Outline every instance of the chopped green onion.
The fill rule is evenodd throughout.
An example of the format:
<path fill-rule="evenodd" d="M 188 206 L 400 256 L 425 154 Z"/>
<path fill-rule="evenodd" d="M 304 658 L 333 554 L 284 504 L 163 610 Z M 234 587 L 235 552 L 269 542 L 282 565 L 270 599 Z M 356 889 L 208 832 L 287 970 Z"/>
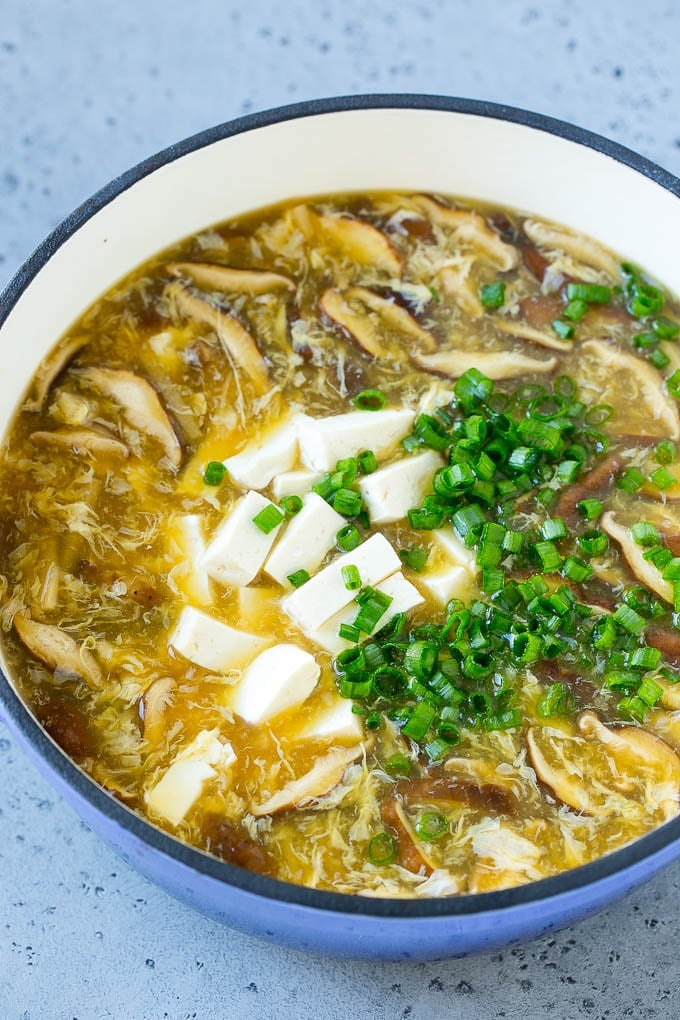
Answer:
<path fill-rule="evenodd" d="M 542 538 L 549 540 L 559 540 L 567 537 L 568 532 L 564 519 L 559 518 L 547 518 L 542 524 L 540 530 Z"/>
<path fill-rule="evenodd" d="M 304 569 L 301 569 L 287 576 L 287 579 L 294 588 L 298 588 L 300 587 L 310 580 L 310 575 L 308 571 Z"/>
<path fill-rule="evenodd" d="M 370 589 L 370 594 L 360 601 L 360 611 L 352 624 L 361 631 L 368 634 L 372 633 L 380 619 L 387 610 L 392 602 L 393 598 L 374 589 Z M 357 600 L 362 596 L 356 596 Z"/>
<path fill-rule="evenodd" d="M 606 534 L 596 528 L 585 532 L 578 537 L 577 541 L 584 553 L 589 557 L 600 556 L 604 554 L 608 547 L 608 540 Z"/>
<path fill-rule="evenodd" d="M 268 534 L 276 528 L 285 519 L 285 515 L 278 508 L 272 504 L 268 504 L 252 519 L 252 523 L 261 531 L 265 534 Z"/>
<path fill-rule="evenodd" d="M 662 575 L 665 580 L 674 581 L 680 579 L 680 557 L 673 557 L 667 564 L 664 569 Z"/>
<path fill-rule="evenodd" d="M 583 301 L 589 304 L 608 304 L 611 300 L 612 292 L 610 287 L 595 284 L 581 283 L 568 283 L 566 290 L 567 297 L 569 301 L 578 300 Z"/>
<path fill-rule="evenodd" d="M 655 367 L 660 370 L 666 368 L 670 363 L 670 357 L 665 352 L 660 349 L 654 349 L 648 355 L 647 360 Z"/>
<path fill-rule="evenodd" d="M 533 551 L 536 556 L 540 561 L 542 570 L 550 572 L 559 568 L 562 564 L 562 557 L 552 541 L 541 541 L 534 544 Z"/>
<path fill-rule="evenodd" d="M 346 488 L 340 488 L 336 493 L 332 505 L 334 510 L 344 516 L 356 516 L 360 511 L 362 507 L 362 500 L 361 493 L 355 490 Z"/>
<path fill-rule="evenodd" d="M 349 624 L 341 623 L 338 630 L 338 634 L 340 638 L 356 643 L 358 642 L 361 636 L 361 632 L 355 627 Z"/>
<path fill-rule="evenodd" d="M 557 319 L 552 321 L 551 325 L 554 332 L 561 338 L 566 340 L 573 338 L 575 331 L 574 326 L 560 319 Z"/>
<path fill-rule="evenodd" d="M 652 329 L 661 339 L 674 340 L 680 331 L 680 324 L 664 316 L 660 316 L 652 321 Z"/>
<path fill-rule="evenodd" d="M 346 552 L 352 551 L 360 545 L 362 540 L 359 532 L 356 526 L 352 524 L 344 527 L 339 530 L 336 536 L 336 542 L 340 549 Z"/>
<path fill-rule="evenodd" d="M 644 631 L 646 623 L 644 618 L 628 605 L 622 605 L 617 608 L 612 617 L 625 631 L 635 636 L 640 636 Z"/>
<path fill-rule="evenodd" d="M 203 473 L 203 477 L 205 484 L 213 486 L 220 485 L 227 471 L 225 464 L 220 461 L 210 461 L 206 466 Z"/>
<path fill-rule="evenodd" d="M 430 415 L 423 413 L 416 418 L 413 429 L 414 434 L 421 444 L 435 450 L 442 450 L 451 445 L 452 439 L 444 427 L 437 419 Z"/>
<path fill-rule="evenodd" d="M 423 508 L 415 508 L 408 511 L 408 519 L 412 528 L 416 530 L 432 530 L 440 527 L 443 521 L 443 511 Z"/>
<path fill-rule="evenodd" d="M 540 637 L 536 634 L 524 632 L 514 636 L 512 647 L 512 654 L 518 664 L 526 666 L 536 661 L 542 657 L 543 651 L 543 643 Z"/>
<path fill-rule="evenodd" d="M 638 349 L 642 350 L 655 348 L 659 344 L 660 338 L 655 332 L 644 332 L 634 335 L 632 341 L 634 346 Z"/>
<path fill-rule="evenodd" d="M 439 812 L 430 811 L 422 814 L 415 824 L 415 830 L 420 839 L 427 841 L 432 841 L 440 839 L 447 833 L 449 826 L 448 820 Z"/>
<path fill-rule="evenodd" d="M 418 546 L 414 546 L 409 549 L 402 549 L 399 553 L 400 558 L 406 567 L 416 572 L 421 572 L 425 566 L 429 557 L 429 550 Z"/>
<path fill-rule="evenodd" d="M 437 662 L 438 652 L 437 646 L 433 643 L 428 641 L 416 641 L 407 648 L 404 660 L 404 665 L 407 671 L 411 673 L 420 679 L 426 679 L 433 674 Z"/>
<path fill-rule="evenodd" d="M 421 741 L 430 727 L 436 715 L 435 709 L 428 703 L 424 701 L 420 701 L 410 714 L 406 722 L 401 731 L 403 735 L 415 741 Z"/>
<path fill-rule="evenodd" d="M 362 584 L 360 574 L 358 568 L 354 565 L 346 565 L 341 568 L 342 576 L 346 589 L 351 591 L 360 589 Z"/>
<path fill-rule="evenodd" d="M 671 463 L 674 461 L 676 454 L 676 448 L 674 443 L 669 440 L 664 440 L 658 444 L 655 450 L 655 458 L 658 463 L 666 465 Z"/>
<path fill-rule="evenodd" d="M 502 282 L 495 282 L 489 284 L 483 285 L 480 291 L 480 301 L 483 307 L 488 308 L 499 308 L 503 306 L 505 299 L 505 284 Z"/>
<path fill-rule="evenodd" d="M 524 535 L 520 532 L 508 530 L 503 539 L 502 547 L 505 552 L 516 555 L 521 552 L 524 544 Z"/>
<path fill-rule="evenodd" d="M 629 668 L 634 669 L 638 669 L 644 671 L 656 670 L 660 664 L 662 659 L 662 655 L 661 651 L 655 648 L 645 646 L 634 649 L 630 654 L 628 661 Z"/>
<path fill-rule="evenodd" d="M 585 519 L 589 521 L 595 520 L 601 516 L 603 509 L 603 504 L 599 499 L 589 498 L 580 501 L 576 504 L 579 514 Z"/>
<path fill-rule="evenodd" d="M 326 472 L 312 487 L 312 491 L 325 500 L 329 499 L 335 491 L 331 474 Z"/>
<path fill-rule="evenodd" d="M 368 389 L 361 392 L 354 397 L 353 402 L 354 406 L 360 410 L 375 411 L 383 409 L 386 405 L 387 399 L 384 393 L 378 389 Z"/>
<path fill-rule="evenodd" d="M 394 755 L 384 763 L 384 767 L 385 771 L 392 775 L 403 776 L 409 776 L 411 771 L 412 762 L 406 755 L 398 753 Z"/>
<path fill-rule="evenodd" d="M 663 695 L 663 688 L 655 681 L 651 678 L 647 678 L 641 684 L 636 693 L 638 698 L 649 707 L 653 707 Z"/>
<path fill-rule="evenodd" d="M 454 393 L 457 399 L 464 409 L 468 411 L 477 406 L 491 395 L 495 384 L 474 367 L 466 371 L 457 381 L 454 387 Z"/>
<path fill-rule="evenodd" d="M 368 847 L 368 857 L 371 863 L 376 866 L 382 866 L 388 864 L 396 857 L 397 847 L 395 837 L 389 833 L 385 832 L 381 832 L 371 838 Z"/>
<path fill-rule="evenodd" d="M 372 674 L 371 681 L 374 692 L 380 697 L 389 698 L 393 698 L 398 695 L 404 690 L 405 684 L 405 679 L 402 673 L 395 668 L 388 666 L 382 666 Z"/>
<path fill-rule="evenodd" d="M 657 569 L 662 570 L 666 567 L 673 557 L 671 551 L 661 546 L 654 546 L 643 554 L 643 559 L 653 564 Z"/>
<path fill-rule="evenodd" d="M 666 385 L 669 393 L 676 398 L 680 398 L 680 369 L 676 369 L 666 380 Z"/>
<path fill-rule="evenodd" d="M 359 469 L 364 475 L 372 473 L 377 470 L 378 464 L 375 453 L 371 450 L 360 451 L 357 457 L 357 461 Z"/>
<path fill-rule="evenodd" d="M 616 485 L 618 488 L 631 493 L 635 492 L 642 487 L 646 480 L 644 474 L 636 467 L 632 467 L 623 472 L 617 480 Z"/>
<path fill-rule="evenodd" d="M 302 499 L 296 495 L 284 496 L 280 501 L 280 505 L 287 516 L 293 516 L 301 510 L 303 505 Z"/>
<path fill-rule="evenodd" d="M 486 731 L 492 731 L 514 729 L 521 727 L 522 723 L 522 719 L 521 712 L 517 709 L 513 709 L 508 711 L 497 714 L 486 716 L 483 721 L 483 726 Z"/>
<path fill-rule="evenodd" d="M 644 283 L 637 282 L 633 285 L 631 295 L 628 305 L 628 309 L 633 316 L 637 318 L 645 318 L 655 314 L 660 311 L 663 305 L 663 294 L 658 288 Z"/>
<path fill-rule="evenodd" d="M 445 720 L 440 723 L 437 731 L 439 739 L 444 741 L 449 746 L 453 746 L 459 743 L 461 739 L 461 734 L 459 729 L 452 723 Z"/>
<path fill-rule="evenodd" d="M 557 467 L 555 474 L 556 481 L 563 485 L 568 485 L 575 481 L 580 472 L 581 466 L 581 462 L 575 459 L 571 459 L 560 462 Z"/>
<path fill-rule="evenodd" d="M 654 525 L 646 521 L 641 521 L 633 524 L 631 531 L 632 536 L 637 544 L 646 547 L 656 545 L 660 543 L 660 536 L 658 531 Z"/>
<path fill-rule="evenodd" d="M 589 310 L 588 304 L 584 301 L 580 299 L 575 299 L 570 301 L 562 311 L 563 316 L 573 322 L 579 322 Z"/>
<path fill-rule="evenodd" d="M 673 474 L 665 467 L 660 467 L 651 474 L 650 479 L 660 490 L 664 490 L 677 483 L 677 480 Z"/>
<path fill-rule="evenodd" d="M 618 704 L 617 708 L 620 714 L 627 718 L 632 718 L 641 723 L 643 723 L 649 707 L 641 699 L 636 696 L 631 696 L 623 698 Z"/>
<path fill-rule="evenodd" d="M 599 425 L 610 419 L 613 413 L 613 409 L 611 405 L 605 404 L 591 406 L 585 416 L 585 421 L 587 425 L 594 426 Z"/>
<path fill-rule="evenodd" d="M 562 567 L 562 573 L 565 578 L 575 583 L 583 583 L 591 578 L 593 574 L 593 568 L 573 555 L 566 558 Z"/>
<path fill-rule="evenodd" d="M 574 705 L 574 700 L 572 692 L 564 683 L 556 682 L 551 685 L 548 690 L 538 702 L 536 707 L 538 715 L 547 718 L 563 715 L 568 715 L 573 711 Z"/>
<path fill-rule="evenodd" d="M 557 426 L 551 423 L 529 418 L 521 421 L 518 427 L 518 432 L 521 439 L 525 444 L 552 455 L 557 454 L 563 447 L 563 442 L 560 430 Z"/>

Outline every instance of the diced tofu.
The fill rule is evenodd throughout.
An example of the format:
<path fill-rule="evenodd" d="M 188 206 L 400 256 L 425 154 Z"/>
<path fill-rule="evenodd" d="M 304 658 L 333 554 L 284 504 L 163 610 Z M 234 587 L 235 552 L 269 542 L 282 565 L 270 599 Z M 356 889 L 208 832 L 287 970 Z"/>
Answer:
<path fill-rule="evenodd" d="M 304 569 L 311 573 L 316 570 L 328 552 L 334 547 L 338 531 L 347 524 L 346 519 L 338 513 L 316 493 L 310 492 L 303 498 L 303 507 L 297 515 L 293 517 L 265 564 L 264 571 L 286 588 L 291 586 L 286 577 L 297 570 Z"/>
<path fill-rule="evenodd" d="M 177 624 L 169 639 L 169 644 L 173 649 L 192 662 L 215 673 L 224 673 L 242 666 L 265 648 L 271 641 L 253 634 L 237 630 L 207 614 L 188 605 L 182 610 Z"/>
<path fill-rule="evenodd" d="M 414 419 L 414 413 L 407 409 L 391 409 L 379 411 L 355 411 L 340 415 L 317 419 L 304 415 L 297 415 L 295 421 L 298 432 L 300 455 L 303 464 L 312 471 L 333 471 L 338 460 L 357 455 L 361 450 L 371 449 L 379 459 L 393 451 L 399 441 L 409 433 Z"/>
<path fill-rule="evenodd" d="M 461 566 L 453 566 L 436 571 L 424 573 L 419 576 L 419 581 L 441 605 L 445 605 L 453 598 L 465 599 L 470 595 L 473 584 L 473 576 L 469 570 Z"/>
<path fill-rule="evenodd" d="M 430 533 L 441 551 L 453 565 L 462 566 L 475 575 L 477 569 L 475 551 L 466 547 L 457 536 L 452 528 L 434 530 Z"/>
<path fill-rule="evenodd" d="M 437 452 L 429 450 L 419 454 L 401 459 L 361 479 L 359 486 L 372 524 L 383 524 L 397 521 L 405 517 L 408 510 L 419 506 L 426 493 L 431 486 L 434 475 L 444 464 L 443 458 Z"/>
<path fill-rule="evenodd" d="M 320 668 L 312 655 L 292 644 L 279 644 L 261 653 L 248 667 L 236 690 L 232 705 L 234 711 L 246 721 L 255 724 L 263 723 L 288 709 L 305 701 L 315 687 L 320 675 Z"/>
<path fill-rule="evenodd" d="M 376 625 L 376 631 L 387 625 L 397 613 L 407 612 L 425 601 L 418 589 L 405 578 L 402 573 L 395 573 L 382 582 L 374 586 L 379 591 L 390 596 L 393 600 Z M 323 626 L 308 632 L 308 636 L 316 643 L 330 653 L 336 654 L 350 647 L 352 643 L 338 636 L 340 624 L 352 624 L 359 611 L 359 606 L 353 602 L 323 625 Z M 362 635 L 361 641 L 368 639 L 369 635 Z"/>
<path fill-rule="evenodd" d="M 362 739 L 364 735 L 364 730 L 360 715 L 352 712 L 352 703 L 350 699 L 338 698 L 330 708 L 325 709 L 300 731 L 296 735 L 296 739 L 300 740 L 319 739 L 356 741 Z"/>
<path fill-rule="evenodd" d="M 380 534 L 375 534 L 352 551 L 340 556 L 282 602 L 282 608 L 303 631 L 308 633 L 318 628 L 352 601 L 356 593 L 347 589 L 341 572 L 344 565 L 355 565 L 359 571 L 362 586 L 374 586 L 400 568 L 400 560 L 390 543 Z"/>
<path fill-rule="evenodd" d="M 250 489 L 261 489 L 268 485 L 276 474 L 287 471 L 296 463 L 298 448 L 297 430 L 293 424 L 287 423 L 273 430 L 260 444 L 247 447 L 239 453 L 224 460 L 230 476 L 237 485 Z"/>
<path fill-rule="evenodd" d="M 283 498 L 292 495 L 301 496 L 310 491 L 312 487 L 322 476 L 323 472 L 315 472 L 302 469 L 298 469 L 277 474 L 272 481 L 272 492 L 275 499 L 279 501 Z"/>
<path fill-rule="evenodd" d="M 212 603 L 213 597 L 210 579 L 206 571 L 200 564 L 206 550 L 206 543 L 203 533 L 202 522 L 199 515 L 176 515 L 171 521 L 168 531 L 169 548 L 171 556 L 179 561 L 170 572 L 170 577 L 180 591 L 184 595 L 193 603 L 200 605 L 208 605 Z"/>
<path fill-rule="evenodd" d="M 155 813 L 176 826 L 180 823 L 201 795 L 205 784 L 220 772 L 227 773 L 237 760 L 231 745 L 220 738 L 219 731 L 215 729 L 201 732 L 190 745 L 181 752 L 159 781 L 145 796 L 147 806 Z"/>
<path fill-rule="evenodd" d="M 214 580 L 226 585 L 241 586 L 249 584 L 260 571 L 274 543 L 280 524 L 266 535 L 252 520 L 266 507 L 274 505 L 258 492 L 250 491 L 238 501 L 228 517 L 217 530 L 200 564 Z"/>
<path fill-rule="evenodd" d="M 278 588 L 273 586 L 265 587 L 245 586 L 237 589 L 239 624 L 248 626 L 258 627 L 271 608 L 273 600 L 278 600 L 280 593 Z"/>

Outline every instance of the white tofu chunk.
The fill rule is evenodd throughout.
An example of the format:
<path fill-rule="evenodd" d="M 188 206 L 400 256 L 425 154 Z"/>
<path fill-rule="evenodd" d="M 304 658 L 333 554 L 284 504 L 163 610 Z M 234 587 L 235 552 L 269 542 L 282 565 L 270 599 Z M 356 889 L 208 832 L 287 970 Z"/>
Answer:
<path fill-rule="evenodd" d="M 374 586 L 400 568 L 400 560 L 390 543 L 380 534 L 375 534 L 352 551 L 340 556 L 282 602 L 282 608 L 297 625 L 306 633 L 314 631 L 351 602 L 356 593 L 347 589 L 341 573 L 343 565 L 355 565 L 359 571 L 362 586 Z"/>
<path fill-rule="evenodd" d="M 298 433 L 300 457 L 305 467 L 317 471 L 328 471 L 334 469 L 338 460 L 357 455 L 361 450 L 371 449 L 379 459 L 393 451 L 399 441 L 409 433 L 414 419 L 414 412 L 407 409 L 390 409 L 379 411 L 355 411 L 340 415 L 317 419 L 304 415 L 296 415 L 295 422 Z"/>
<path fill-rule="evenodd" d="M 374 586 L 376 590 L 390 596 L 393 600 L 376 625 L 374 633 L 387 625 L 396 614 L 409 611 L 425 601 L 418 589 L 405 578 L 402 573 L 395 573 L 382 582 Z M 326 651 L 335 654 L 352 646 L 351 642 L 339 636 L 339 628 L 342 623 L 352 625 L 361 607 L 353 602 L 323 625 L 323 626 L 308 632 L 308 636 Z M 367 640 L 371 635 L 362 635 L 361 640 Z"/>
<path fill-rule="evenodd" d="M 278 587 L 270 586 L 266 587 L 256 586 L 251 587 L 246 586 L 238 588 L 237 593 L 239 620 L 239 625 L 252 626 L 256 628 L 260 625 L 263 618 L 269 611 L 273 601 L 278 601 L 280 593 Z"/>
<path fill-rule="evenodd" d="M 441 570 L 420 574 L 419 581 L 441 605 L 445 605 L 453 598 L 465 599 L 470 595 L 473 584 L 473 575 L 463 566 L 451 566 Z"/>
<path fill-rule="evenodd" d="M 383 524 L 398 521 L 405 517 L 409 509 L 419 507 L 426 493 L 430 489 L 434 475 L 444 464 L 443 457 L 434 451 L 428 451 L 396 461 L 361 479 L 359 486 L 372 524 Z"/>
<path fill-rule="evenodd" d="M 336 702 L 329 708 L 325 709 L 300 731 L 296 735 L 296 740 L 323 739 L 329 740 L 356 741 L 364 738 L 364 727 L 360 716 L 352 712 L 352 703 L 351 699 L 337 698 Z"/>
<path fill-rule="evenodd" d="M 265 648 L 271 641 L 253 634 L 237 630 L 207 614 L 188 605 L 182 610 L 177 625 L 168 640 L 169 645 L 184 657 L 207 670 L 217 673 L 225 673 L 244 664 Z"/>
<path fill-rule="evenodd" d="M 332 508 L 327 502 L 314 492 L 310 492 L 303 498 L 303 508 L 290 521 L 285 531 L 274 548 L 264 566 L 264 572 L 285 587 L 291 588 L 288 576 L 297 570 L 304 569 L 311 573 L 317 569 L 328 552 L 334 547 L 338 531 L 347 524 L 346 519 Z"/>
<path fill-rule="evenodd" d="M 287 471 L 296 463 L 298 452 L 297 428 L 289 422 L 273 430 L 259 444 L 247 447 L 239 453 L 223 461 L 233 482 L 245 489 L 261 489 L 268 485 L 276 474 Z"/>
<path fill-rule="evenodd" d="M 305 701 L 315 687 L 320 675 L 320 668 L 313 656 L 294 644 L 277 644 L 263 652 L 249 665 L 236 689 L 232 704 L 234 711 L 246 721 L 253 724 L 260 724 Z"/>
<path fill-rule="evenodd" d="M 324 472 L 316 472 L 303 469 L 297 469 L 277 474 L 272 480 L 272 494 L 277 501 L 291 495 L 301 496 L 310 491 L 312 487 L 322 476 Z"/>
<path fill-rule="evenodd" d="M 163 817 L 176 827 L 180 823 L 201 795 L 205 784 L 220 772 L 227 773 L 237 760 L 231 744 L 221 739 L 217 729 L 200 732 L 192 743 L 179 754 L 157 784 L 145 794 L 145 800 L 148 807 L 156 814 Z"/>
<path fill-rule="evenodd" d="M 239 500 L 230 514 L 217 530 L 200 563 L 211 578 L 225 585 L 242 586 L 249 584 L 260 571 L 274 543 L 280 528 L 280 524 L 266 535 L 252 520 L 266 507 L 273 505 L 267 498 L 251 490 Z"/>
<path fill-rule="evenodd" d="M 464 567 L 474 575 L 477 571 L 475 551 L 466 547 L 457 536 L 452 528 L 434 530 L 430 533 L 440 550 L 453 565 Z"/>
<path fill-rule="evenodd" d="M 203 532 L 202 522 L 199 515 L 190 515 L 177 515 L 172 518 L 168 531 L 168 543 L 170 555 L 178 561 L 169 573 L 170 579 L 177 587 L 179 591 L 193 603 L 200 605 L 210 605 L 214 599 L 210 579 L 205 569 L 200 565 L 207 547 Z"/>

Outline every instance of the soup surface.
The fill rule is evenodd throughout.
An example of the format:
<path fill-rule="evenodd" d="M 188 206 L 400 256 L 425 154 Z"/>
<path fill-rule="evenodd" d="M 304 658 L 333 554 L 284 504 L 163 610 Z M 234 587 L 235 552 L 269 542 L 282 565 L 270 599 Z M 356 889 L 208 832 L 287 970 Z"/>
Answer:
<path fill-rule="evenodd" d="M 590 239 L 516 212 L 426 195 L 384 193 L 311 199 L 259 211 L 190 238 L 142 266 L 90 308 L 42 363 L 5 439 L 0 470 L 1 614 L 5 648 L 18 688 L 48 732 L 97 783 L 165 830 L 238 866 L 308 886 L 376 896 L 433 896 L 488 891 L 532 881 L 589 861 L 630 841 L 676 814 L 680 789 L 680 512 L 678 307 L 636 269 Z"/>

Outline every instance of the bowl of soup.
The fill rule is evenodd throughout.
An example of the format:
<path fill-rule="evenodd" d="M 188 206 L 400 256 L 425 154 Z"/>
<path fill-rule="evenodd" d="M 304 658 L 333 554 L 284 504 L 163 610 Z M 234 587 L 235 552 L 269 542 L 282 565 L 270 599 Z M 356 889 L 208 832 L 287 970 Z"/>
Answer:
<path fill-rule="evenodd" d="M 425 959 L 493 949 L 583 918 L 650 877 L 680 853 L 680 303 L 678 182 L 640 157 L 576 128 L 523 112 L 460 100 L 388 96 L 306 103 L 223 125 L 163 152 L 108 186 L 63 223 L 18 273 L 1 299 L 0 336 L 8 355 L 0 382 L 4 442 L 0 470 L 0 593 L 3 713 L 19 744 L 86 822 L 141 872 L 196 908 L 245 931 L 314 952 L 377 959 Z"/>

